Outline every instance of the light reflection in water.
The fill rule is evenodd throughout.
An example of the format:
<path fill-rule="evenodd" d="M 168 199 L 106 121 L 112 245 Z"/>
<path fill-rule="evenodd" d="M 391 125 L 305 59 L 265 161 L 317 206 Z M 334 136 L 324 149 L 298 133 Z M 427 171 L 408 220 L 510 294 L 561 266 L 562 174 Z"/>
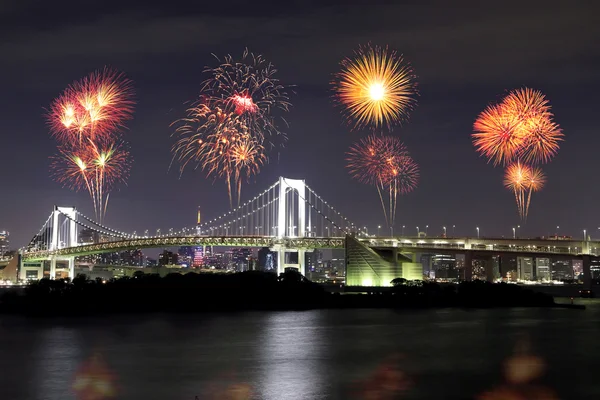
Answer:
<path fill-rule="evenodd" d="M 265 319 L 264 334 L 264 345 L 259 347 L 260 378 L 258 377 L 257 398 L 267 400 L 306 399 L 320 399 L 323 394 L 328 392 L 327 388 L 328 382 L 323 360 L 329 358 L 329 349 L 326 344 L 335 339 L 324 337 L 330 334 L 324 326 L 324 313 L 306 312 L 280 312 L 268 314 Z"/>
<path fill-rule="evenodd" d="M 37 382 L 35 386 L 37 394 L 36 399 L 48 398 L 48 394 L 53 394 L 54 398 L 69 399 L 71 391 L 70 384 L 64 384 L 67 382 L 71 382 L 76 372 L 79 363 L 84 358 L 80 350 L 84 347 L 75 329 L 62 327 L 56 327 L 54 328 L 44 329 L 42 334 L 38 336 L 35 345 L 31 350 L 37 354 L 38 360 L 34 374 Z"/>

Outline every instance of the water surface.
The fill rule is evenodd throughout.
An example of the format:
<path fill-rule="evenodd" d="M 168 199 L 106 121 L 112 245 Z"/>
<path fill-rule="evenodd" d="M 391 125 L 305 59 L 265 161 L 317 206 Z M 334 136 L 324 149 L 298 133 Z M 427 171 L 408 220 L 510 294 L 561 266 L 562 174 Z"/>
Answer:
<path fill-rule="evenodd" d="M 0 398 L 15 400 L 93 399 L 85 390 L 106 390 L 105 399 L 113 389 L 117 399 L 256 399 L 275 400 L 298 399 L 472 399 L 496 387 L 508 387 L 502 372 L 503 363 L 522 345 L 529 342 L 529 351 L 544 361 L 547 369 L 534 383 L 553 390 L 560 399 L 581 399 L 600 398 L 598 374 L 600 319 L 600 302 L 589 299 L 587 311 L 556 309 L 438 310 L 416 311 L 368 310 L 322 310 L 302 312 L 250 312 L 230 314 L 97 318 L 73 321 L 46 321 L 0 316 Z M 105 386 L 89 386 L 94 380 L 103 382 Z"/>

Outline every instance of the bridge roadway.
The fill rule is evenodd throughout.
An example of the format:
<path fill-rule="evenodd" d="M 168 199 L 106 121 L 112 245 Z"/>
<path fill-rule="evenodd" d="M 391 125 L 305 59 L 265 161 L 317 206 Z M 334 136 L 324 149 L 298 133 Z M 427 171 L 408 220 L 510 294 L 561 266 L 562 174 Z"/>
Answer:
<path fill-rule="evenodd" d="M 167 247 L 193 246 L 240 247 L 252 247 L 256 248 L 281 246 L 290 249 L 343 249 L 345 245 L 345 237 L 324 237 L 282 238 L 263 236 L 187 236 L 183 237 L 157 237 L 126 239 L 95 244 L 89 244 L 53 250 L 26 251 L 22 253 L 23 261 L 35 261 L 46 260 L 53 256 L 60 257 L 73 257 L 135 249 Z M 600 241 L 556 240 L 520 238 L 480 238 L 458 237 L 449 238 L 437 237 L 359 237 L 360 241 L 371 247 L 378 248 L 388 248 L 395 247 L 407 252 L 433 252 L 446 251 L 455 253 L 466 252 L 489 253 L 512 253 L 546 255 L 587 255 L 598 256 L 600 252 Z"/>

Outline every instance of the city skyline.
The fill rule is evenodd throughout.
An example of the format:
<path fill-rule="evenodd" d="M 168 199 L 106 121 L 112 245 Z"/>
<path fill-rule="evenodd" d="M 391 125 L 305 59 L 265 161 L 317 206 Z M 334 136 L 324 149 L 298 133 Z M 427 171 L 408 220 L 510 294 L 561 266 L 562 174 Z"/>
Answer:
<path fill-rule="evenodd" d="M 206 221 L 228 210 L 225 185 L 196 171 L 185 171 L 181 177 L 175 167 L 169 170 L 173 130 L 168 125 L 185 114 L 185 102 L 195 99 L 204 76 L 200 72 L 213 61 L 210 53 L 239 54 L 247 47 L 274 62 L 283 83 L 297 85 L 289 116 L 288 143 L 242 191 L 242 199 L 259 194 L 279 176 L 306 179 L 307 183 L 361 227 L 366 225 L 371 232 L 384 223 L 376 192 L 352 180 L 345 167 L 345 153 L 350 145 L 369 132 L 350 132 L 332 103 L 329 82 L 339 67 L 339 62 L 357 46 L 369 42 L 392 47 L 410 61 L 418 78 L 420 97 L 409 121 L 391 132 L 405 142 L 422 170 L 418 189 L 399 200 L 396 232 L 428 226 L 429 235 L 441 234 L 443 227 L 456 226 L 456 235 L 476 236 L 476 227 L 480 227 L 482 236 L 509 236 L 519 222 L 512 194 L 502 187 L 503 168 L 495 168 L 476 154 L 471 143 L 472 123 L 485 106 L 511 89 L 526 86 L 544 91 L 566 136 L 558 157 L 544 169 L 549 183 L 534 197 L 528 224 L 521 229 L 522 236 L 539 236 L 557 233 L 579 236 L 585 228 L 591 237 L 596 236 L 600 220 L 594 221 L 596 189 L 587 182 L 593 182 L 595 137 L 594 130 L 595 91 L 599 88 L 598 60 L 587 52 L 599 31 L 584 6 L 545 5 L 542 12 L 533 6 L 521 5 L 517 15 L 504 5 L 497 9 L 459 11 L 441 6 L 434 11 L 425 6 L 325 7 L 293 17 L 293 8 L 255 10 L 240 6 L 227 13 L 212 9 L 177 11 L 176 1 L 171 12 L 158 16 L 150 3 L 142 12 L 123 5 L 102 9 L 90 20 L 81 20 L 75 7 L 66 13 L 49 7 L 43 35 L 35 20 L 29 25 L 3 27 L 13 40 L 1 48 L 10 55 L 0 79 L 12 101 L 3 111 L 2 126 L 4 134 L 4 164 L 14 166 L 0 171 L 7 195 L 0 197 L 0 229 L 11 231 L 11 245 L 22 247 L 41 226 L 54 204 L 75 206 L 85 214 L 94 215 L 86 195 L 69 191 L 51 180 L 48 167 L 54 148 L 44 121 L 44 109 L 69 83 L 107 65 L 120 69 L 133 81 L 137 94 L 137 110 L 126 134 L 134 160 L 129 184 L 112 193 L 106 225 L 128 232 L 193 226 L 199 204 Z M 24 3 L 6 11 L 14 22 L 26 15 L 31 4 Z M 215 40 L 206 42 L 198 37 L 205 28 Z M 278 18 L 263 26 L 259 23 L 265 16 Z M 222 28 L 224 22 L 235 23 L 238 29 Z M 183 34 L 190 28 L 196 35 Z M 79 39 L 89 44 L 78 46 Z"/>

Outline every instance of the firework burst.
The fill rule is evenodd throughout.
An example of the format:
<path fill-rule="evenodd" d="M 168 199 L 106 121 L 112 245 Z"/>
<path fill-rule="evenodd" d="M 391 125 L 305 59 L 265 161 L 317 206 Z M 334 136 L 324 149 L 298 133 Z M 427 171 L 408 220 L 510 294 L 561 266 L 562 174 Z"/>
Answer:
<path fill-rule="evenodd" d="M 125 122 L 132 117 L 134 103 L 132 84 L 124 75 L 108 69 L 92 73 L 85 78 L 70 85 L 52 104 L 47 116 L 51 133 L 62 143 L 71 142 L 76 139 L 81 143 L 87 139 L 98 140 L 108 140 L 113 139 L 118 130 L 123 127 Z"/>
<path fill-rule="evenodd" d="M 285 134 L 279 129 L 275 112 L 288 112 L 291 105 L 285 88 L 275 77 L 276 69 L 261 56 L 250 53 L 246 50 L 239 62 L 228 56 L 216 67 L 204 69 L 211 76 L 203 82 L 199 101 L 187 110 L 187 117 L 172 123 L 177 126 L 175 133 L 178 138 L 172 148 L 173 160 L 177 160 L 180 165 L 180 174 L 190 163 L 201 169 L 210 177 L 223 178 L 226 182 L 231 208 L 236 197 L 239 206 L 242 181 L 260 172 L 260 168 L 267 162 L 267 148 L 272 148 L 285 141 Z"/>
<path fill-rule="evenodd" d="M 495 165 L 501 164 L 506 165 L 517 160 L 522 160 L 532 164 L 549 162 L 558 152 L 560 143 L 564 136 L 558 124 L 554 122 L 549 103 L 542 93 L 528 88 L 512 90 L 499 104 L 490 105 L 479 115 L 474 124 L 473 143 L 477 151 Z"/>
<path fill-rule="evenodd" d="M 518 152 L 518 157 L 529 163 L 548 163 L 558 152 L 560 143 L 564 136 L 559 126 L 553 120 L 553 115 L 548 101 L 541 92 L 527 88 L 512 90 L 504 99 L 501 104 L 501 108 L 506 116 L 516 122 L 515 134 L 523 139 L 522 145 Z"/>
<path fill-rule="evenodd" d="M 125 183 L 131 166 L 129 153 L 118 136 L 126 121 L 132 117 L 134 104 L 132 83 L 121 73 L 106 68 L 101 71 L 97 71 L 71 85 L 53 102 L 47 115 L 50 131 L 59 143 L 57 156 L 53 157 L 51 164 L 51 172 L 56 181 L 76 191 L 86 190 L 92 199 L 97 221 L 101 223 L 105 216 L 111 190 L 119 183 Z"/>
<path fill-rule="evenodd" d="M 405 63 L 402 57 L 395 52 L 381 47 L 368 45 L 357 50 L 354 58 L 347 58 L 341 62 L 342 71 L 338 73 L 332 83 L 337 101 L 344 107 L 344 113 L 348 122 L 354 129 L 358 129 L 370 126 L 374 129 L 379 129 L 385 126 L 389 129 L 394 125 L 407 118 L 410 111 L 416 103 L 416 86 L 415 77 L 409 64 Z"/>
<path fill-rule="evenodd" d="M 262 145 L 265 141 L 269 147 L 276 147 L 275 138 L 279 138 L 282 143 L 286 140 L 285 133 L 281 131 L 273 114 L 278 110 L 282 112 L 288 112 L 291 106 L 286 89 L 275 77 L 277 71 L 272 64 L 266 61 L 262 56 L 251 53 L 246 49 L 238 62 L 230 55 L 225 56 L 222 62 L 215 56 L 220 64 L 216 67 L 207 67 L 204 72 L 211 76 L 203 82 L 201 93 L 203 97 L 210 99 L 210 102 L 219 106 L 227 113 L 231 113 L 243 122 L 251 136 Z M 280 120 L 287 126 L 285 119 Z"/>
<path fill-rule="evenodd" d="M 243 179 L 247 179 L 259 173 L 261 167 L 267 160 L 264 146 L 255 138 L 250 135 L 246 126 L 232 111 L 228 113 L 217 107 L 213 109 L 206 104 L 198 104 L 188 110 L 188 117 L 178 122 L 182 122 L 175 131 L 179 138 L 172 147 L 173 160 L 177 160 L 180 166 L 180 174 L 191 163 L 206 172 L 208 177 L 225 178 L 231 207 L 233 206 L 234 194 L 239 205 L 241 194 L 241 187 Z"/>
<path fill-rule="evenodd" d="M 390 136 L 379 136 L 373 134 L 361 140 L 350 148 L 347 154 L 347 167 L 351 175 L 360 182 L 375 186 L 378 192 L 386 220 L 390 227 L 393 227 L 396 214 L 398 195 L 408 193 L 415 189 L 418 183 L 419 173 L 418 166 L 410 156 L 406 148 L 398 138 Z"/>
<path fill-rule="evenodd" d="M 51 170 L 54 177 L 59 183 L 76 191 L 83 190 L 87 191 L 93 202 L 96 219 L 101 224 L 106 212 L 110 193 L 115 186 L 120 183 L 126 183 L 131 164 L 129 152 L 120 144 L 98 145 L 89 139 L 80 146 L 64 145 L 59 148 L 59 154 L 52 159 Z"/>
<path fill-rule="evenodd" d="M 531 201 L 531 196 L 533 192 L 541 190 L 546 182 L 545 176 L 539 168 L 531 167 L 520 162 L 516 162 L 508 166 L 505 171 L 504 182 L 505 187 L 514 193 L 520 219 L 525 222 L 527 218 Z"/>

